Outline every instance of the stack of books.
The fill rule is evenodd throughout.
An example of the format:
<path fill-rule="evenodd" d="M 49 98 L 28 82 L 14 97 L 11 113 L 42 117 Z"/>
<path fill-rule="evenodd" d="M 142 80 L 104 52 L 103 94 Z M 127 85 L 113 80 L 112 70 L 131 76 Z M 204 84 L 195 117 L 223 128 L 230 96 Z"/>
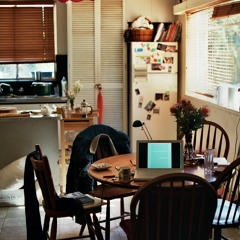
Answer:
<path fill-rule="evenodd" d="M 94 198 L 91 197 L 84 194 L 80 192 L 75 192 L 67 194 L 61 196 L 61 197 L 68 198 L 79 199 L 82 203 L 84 205 L 93 204 L 94 202 Z"/>
<path fill-rule="evenodd" d="M 160 23 L 158 26 L 158 27 L 154 40 L 154 42 L 177 42 L 179 41 L 181 36 L 182 24 L 179 22 L 175 23 L 173 23 L 169 25 L 166 26 L 164 23 Z"/>

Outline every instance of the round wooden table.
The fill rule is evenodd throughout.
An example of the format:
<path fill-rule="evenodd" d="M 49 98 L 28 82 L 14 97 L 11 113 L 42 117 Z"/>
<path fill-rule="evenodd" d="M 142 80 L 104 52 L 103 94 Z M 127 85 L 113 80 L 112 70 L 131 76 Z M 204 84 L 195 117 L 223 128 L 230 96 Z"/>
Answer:
<path fill-rule="evenodd" d="M 132 153 L 128 154 L 118 155 L 102 159 L 95 162 L 93 163 L 106 163 L 111 165 L 113 167 L 111 167 L 106 170 L 98 170 L 91 165 L 88 169 L 88 172 L 91 177 L 96 180 L 102 183 L 106 183 L 127 188 L 134 188 L 136 189 L 140 187 L 146 183 L 146 181 L 134 181 L 132 176 L 130 182 L 127 183 L 121 182 L 117 179 L 119 173 L 117 168 L 121 166 L 127 166 L 131 167 L 132 172 L 136 169 L 135 162 L 136 164 L 136 157 L 134 153 Z M 190 173 L 201 177 L 205 179 L 209 182 L 213 182 L 215 181 L 217 176 L 213 173 L 206 173 L 204 172 L 204 168 L 201 166 L 188 166 L 184 167 L 184 173 Z"/>

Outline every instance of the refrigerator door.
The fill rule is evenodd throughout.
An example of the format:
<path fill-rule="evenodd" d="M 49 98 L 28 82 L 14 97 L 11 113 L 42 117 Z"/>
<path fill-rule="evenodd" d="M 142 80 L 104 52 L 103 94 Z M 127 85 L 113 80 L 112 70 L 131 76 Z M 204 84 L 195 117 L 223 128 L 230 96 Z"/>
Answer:
<path fill-rule="evenodd" d="M 177 138 L 176 125 L 175 118 L 170 113 L 170 107 L 177 102 L 177 43 L 162 43 L 171 47 L 176 50 L 170 54 L 161 50 L 157 50 L 158 43 L 141 43 L 137 42 L 132 44 L 131 49 L 131 66 L 130 93 L 129 100 L 130 98 L 130 106 L 129 121 L 130 119 L 129 133 L 131 141 L 131 146 L 132 152 L 136 152 L 136 140 L 147 139 L 147 137 L 141 127 L 133 127 L 132 125 L 134 121 L 139 120 L 144 123 L 143 130 L 148 130 L 153 140 L 172 140 Z M 167 62 L 162 60 L 167 57 L 172 59 Z M 171 71 L 167 70 L 169 66 Z"/>

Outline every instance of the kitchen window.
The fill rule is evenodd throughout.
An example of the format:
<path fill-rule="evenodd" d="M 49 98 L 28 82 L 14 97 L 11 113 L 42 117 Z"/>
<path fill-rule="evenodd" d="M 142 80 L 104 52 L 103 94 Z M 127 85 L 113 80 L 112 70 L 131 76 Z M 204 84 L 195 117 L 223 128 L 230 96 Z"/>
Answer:
<path fill-rule="evenodd" d="M 39 71 L 44 72 L 46 76 L 54 77 L 54 64 L 55 60 L 54 43 L 53 5 L 53 0 L 46 0 L 44 1 L 20 1 L 1 1 L 0 6 L 0 79 L 30 79 L 35 77 L 35 72 Z"/>
<path fill-rule="evenodd" d="M 187 19 L 187 31 L 186 44 L 187 48 L 186 53 L 187 68 L 186 83 L 186 93 L 191 96 L 213 102 L 223 106 L 228 108 L 229 104 L 225 101 L 223 105 L 217 99 L 218 90 L 220 85 L 225 86 L 227 85 L 236 89 L 240 88 L 240 14 L 239 3 L 236 5 L 234 0 L 231 4 L 225 5 L 214 6 L 198 12 L 188 14 Z M 228 13 L 231 11 L 224 11 L 229 8 L 230 9 L 235 9 L 232 15 Z"/>

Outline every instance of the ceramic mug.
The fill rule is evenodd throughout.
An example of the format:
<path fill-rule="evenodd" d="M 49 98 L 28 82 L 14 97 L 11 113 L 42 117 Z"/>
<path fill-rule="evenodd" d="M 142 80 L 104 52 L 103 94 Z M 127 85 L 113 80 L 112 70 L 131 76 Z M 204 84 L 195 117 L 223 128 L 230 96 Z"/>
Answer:
<path fill-rule="evenodd" d="M 119 167 L 119 181 L 126 182 L 130 181 L 131 173 L 131 168 L 128 166 L 121 166 L 123 167 Z"/>

